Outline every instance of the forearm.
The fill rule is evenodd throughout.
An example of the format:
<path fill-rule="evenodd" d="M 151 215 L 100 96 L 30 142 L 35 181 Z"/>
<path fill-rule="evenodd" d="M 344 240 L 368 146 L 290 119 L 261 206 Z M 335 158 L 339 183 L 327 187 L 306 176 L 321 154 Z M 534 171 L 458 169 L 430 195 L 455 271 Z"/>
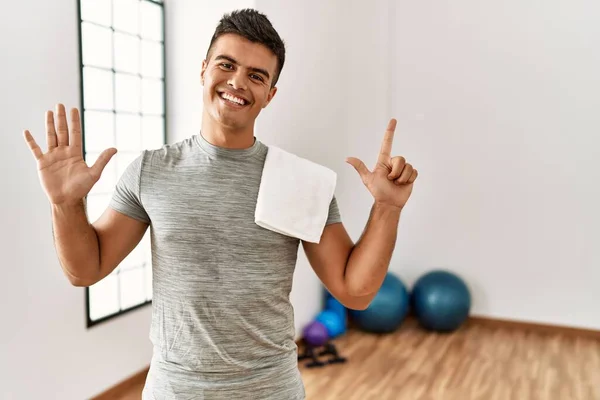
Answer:
<path fill-rule="evenodd" d="M 86 286 L 95 281 L 99 272 L 99 247 L 98 238 L 94 229 L 87 218 L 84 199 L 76 205 L 52 205 L 53 230 L 55 247 L 62 269 L 72 284 L 78 286 Z"/>
<path fill-rule="evenodd" d="M 396 242 L 401 210 L 397 207 L 374 204 L 372 208 L 367 224 L 361 237 L 354 247 L 347 262 L 345 273 L 345 280 L 348 292 L 351 296 L 360 297 L 375 295 L 382 283 L 386 275 Z"/>

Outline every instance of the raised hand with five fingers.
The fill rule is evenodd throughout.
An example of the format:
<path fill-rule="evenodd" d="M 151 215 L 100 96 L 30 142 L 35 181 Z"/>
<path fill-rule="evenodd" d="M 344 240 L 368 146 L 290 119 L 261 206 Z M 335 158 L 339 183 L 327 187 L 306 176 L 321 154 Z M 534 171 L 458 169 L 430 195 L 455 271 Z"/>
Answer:
<path fill-rule="evenodd" d="M 411 195 L 414 183 L 418 175 L 418 171 L 401 156 L 391 156 L 392 145 L 397 122 L 395 119 L 391 119 L 385 132 L 383 141 L 376 165 L 371 172 L 360 159 L 353 157 L 349 157 L 345 160 L 356 169 L 359 174 L 362 181 L 374 198 L 376 204 L 396 207 L 401 210 L 405 205 Z"/>
<path fill-rule="evenodd" d="M 44 153 L 28 130 L 24 130 L 24 137 L 37 162 L 40 181 L 51 203 L 57 205 L 66 205 L 75 204 L 85 197 L 100 178 L 103 170 L 117 150 L 113 148 L 106 149 L 100 155 L 95 163 L 90 168 L 85 162 L 83 156 L 82 143 L 81 124 L 78 110 L 74 108 L 70 110 L 70 127 L 67 123 L 65 107 L 59 103 L 56 107 L 56 120 L 52 111 L 46 111 L 46 134 L 48 150 Z"/>

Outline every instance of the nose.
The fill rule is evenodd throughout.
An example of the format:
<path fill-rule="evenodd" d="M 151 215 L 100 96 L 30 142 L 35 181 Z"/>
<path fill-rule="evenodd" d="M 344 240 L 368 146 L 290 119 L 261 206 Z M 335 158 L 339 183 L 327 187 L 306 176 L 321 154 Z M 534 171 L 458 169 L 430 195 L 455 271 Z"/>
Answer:
<path fill-rule="evenodd" d="M 242 68 L 238 68 L 230 77 L 229 81 L 228 79 L 228 84 L 232 87 L 237 90 L 246 90 L 247 88 L 247 79 L 246 75 L 244 71 L 242 71 Z"/>

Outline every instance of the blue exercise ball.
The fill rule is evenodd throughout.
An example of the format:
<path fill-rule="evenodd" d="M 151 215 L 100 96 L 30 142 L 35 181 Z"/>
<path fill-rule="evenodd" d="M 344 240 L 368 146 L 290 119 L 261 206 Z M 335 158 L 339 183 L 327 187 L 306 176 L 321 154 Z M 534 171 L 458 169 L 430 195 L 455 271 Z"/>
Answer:
<path fill-rule="evenodd" d="M 382 285 L 367 309 L 363 310 L 349 310 L 349 315 L 356 324 L 358 328 L 364 331 L 372 333 L 390 333 L 398 329 L 404 320 L 407 314 L 409 306 L 409 295 L 405 285 L 398 277 L 389 272 L 386 276 Z"/>
<path fill-rule="evenodd" d="M 325 306 L 325 310 L 329 310 L 337 314 L 343 319 L 344 319 L 345 321 L 347 312 L 346 311 L 346 307 L 340 302 L 336 299 L 332 297 L 326 300 Z"/>
<path fill-rule="evenodd" d="M 345 322 L 341 315 L 333 311 L 329 310 L 324 310 L 318 314 L 315 320 L 323 324 L 327 329 L 328 334 L 330 338 L 335 338 L 345 333 L 346 329 Z"/>
<path fill-rule="evenodd" d="M 471 306 L 471 295 L 469 289 L 463 280 L 458 276 L 452 272 L 441 270 L 437 270 L 428 273 L 419 278 L 415 283 L 411 295 L 411 301 L 415 316 L 421 325 L 426 329 L 439 332 L 451 332 L 459 328 L 467 318 L 469 314 Z"/>

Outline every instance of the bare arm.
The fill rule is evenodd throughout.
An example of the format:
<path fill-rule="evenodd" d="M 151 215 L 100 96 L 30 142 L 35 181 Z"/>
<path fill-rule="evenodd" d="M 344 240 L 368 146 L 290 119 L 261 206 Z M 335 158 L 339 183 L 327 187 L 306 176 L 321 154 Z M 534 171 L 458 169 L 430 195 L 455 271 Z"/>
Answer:
<path fill-rule="evenodd" d="M 365 309 L 374 298 L 386 275 L 395 246 L 399 221 L 400 211 L 396 209 L 374 204 L 368 221 L 360 239 L 354 244 L 341 223 L 333 224 L 326 227 L 319 243 L 303 242 L 303 247 L 309 261 L 315 272 L 331 294 L 349 309 Z"/>
<path fill-rule="evenodd" d="M 374 297 L 386 276 L 393 252 L 396 244 L 397 234 L 401 211 L 396 207 L 374 204 L 371 211 L 369 219 L 361 237 L 352 250 L 346 267 L 345 274 L 346 285 L 349 289 L 350 294 L 369 298 L 369 302 Z"/>
<path fill-rule="evenodd" d="M 128 217 L 109 208 L 103 214 L 94 224 L 89 223 L 85 210 L 84 200 L 72 206 L 62 205 L 52 205 L 52 213 L 55 245 L 58 257 L 64 272 L 71 283 L 76 286 L 91 286 L 110 274 L 129 253 L 138 245 L 147 229 L 148 225 L 135 219 Z"/>
<path fill-rule="evenodd" d="M 365 309 L 372 300 L 372 296 L 353 296 L 348 292 L 346 277 L 346 267 L 354 245 L 345 228 L 342 223 L 335 223 L 325 227 L 319 243 L 302 242 L 303 248 L 310 264 L 318 277 L 329 292 L 346 307 L 350 309 Z"/>

